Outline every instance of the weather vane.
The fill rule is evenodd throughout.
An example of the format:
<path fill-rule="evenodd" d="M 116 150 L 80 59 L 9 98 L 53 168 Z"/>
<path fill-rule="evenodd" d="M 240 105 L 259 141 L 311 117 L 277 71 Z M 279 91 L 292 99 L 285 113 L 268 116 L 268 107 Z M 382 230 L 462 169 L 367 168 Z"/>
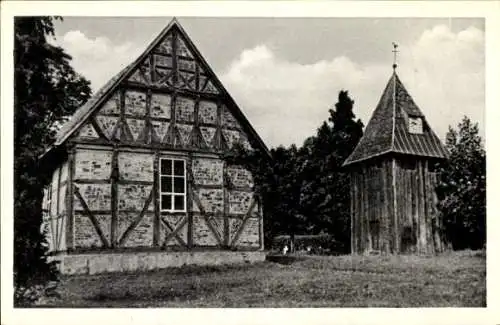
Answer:
<path fill-rule="evenodd" d="M 397 54 L 399 51 L 397 50 L 398 46 L 398 44 L 394 42 L 392 42 L 393 47 L 393 51 L 392 51 L 394 54 L 393 69 L 395 70 L 397 67 L 397 62 L 396 64 L 397 58 Z"/>

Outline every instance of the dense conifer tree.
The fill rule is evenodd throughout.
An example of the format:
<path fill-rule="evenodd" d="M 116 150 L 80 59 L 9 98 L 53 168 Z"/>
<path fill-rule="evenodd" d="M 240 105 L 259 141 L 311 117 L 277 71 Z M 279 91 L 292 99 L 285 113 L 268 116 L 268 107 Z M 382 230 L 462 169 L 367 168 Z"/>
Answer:
<path fill-rule="evenodd" d="M 54 139 L 56 123 L 72 113 L 89 98 L 91 92 L 88 81 L 74 71 L 70 64 L 71 58 L 61 48 L 48 43 L 48 37 L 54 36 L 53 17 L 16 17 L 15 22 L 14 67 L 15 71 L 14 124 L 14 214 L 14 279 L 17 290 L 44 283 L 57 277 L 53 264 L 47 263 L 46 254 L 47 250 L 44 237 L 40 230 L 42 221 L 41 203 L 43 195 L 43 187 L 50 179 L 51 174 L 40 165 L 40 157 Z"/>

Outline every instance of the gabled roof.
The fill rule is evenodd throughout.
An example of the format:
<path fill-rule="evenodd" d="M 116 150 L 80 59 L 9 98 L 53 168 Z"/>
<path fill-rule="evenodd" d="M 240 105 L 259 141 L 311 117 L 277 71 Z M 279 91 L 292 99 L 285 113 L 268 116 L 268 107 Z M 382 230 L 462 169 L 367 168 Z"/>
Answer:
<path fill-rule="evenodd" d="M 56 136 L 54 144 L 47 150 L 45 154 L 65 143 L 72 134 L 79 129 L 94 112 L 99 108 L 102 103 L 106 101 L 113 92 L 119 87 L 120 83 L 130 77 L 135 70 L 139 67 L 144 60 L 162 41 L 169 32 L 175 28 L 184 39 L 197 60 L 201 63 L 205 72 L 219 89 L 224 97 L 229 102 L 228 109 L 233 113 L 244 129 L 256 142 L 261 150 L 270 157 L 270 153 L 267 147 L 238 106 L 234 100 L 227 91 L 213 71 L 180 24 L 175 17 L 170 22 L 160 33 L 139 57 L 117 74 L 100 89 L 83 105 L 77 110 L 67 122 L 63 124 Z"/>
<path fill-rule="evenodd" d="M 430 127 L 424 115 L 415 103 L 400 80 L 397 74 L 394 72 L 390 79 L 372 116 L 366 128 L 363 136 L 354 150 L 344 163 L 344 166 L 359 162 L 391 152 L 403 154 L 439 158 L 447 158 L 447 152 L 439 139 Z M 422 118 L 423 133 L 419 134 L 409 132 L 408 121 L 412 117 Z"/>

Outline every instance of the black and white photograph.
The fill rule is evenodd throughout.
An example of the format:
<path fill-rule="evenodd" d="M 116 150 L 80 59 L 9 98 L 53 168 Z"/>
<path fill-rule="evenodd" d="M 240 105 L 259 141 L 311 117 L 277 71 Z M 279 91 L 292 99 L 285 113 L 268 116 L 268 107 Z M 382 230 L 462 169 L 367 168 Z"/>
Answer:
<path fill-rule="evenodd" d="M 2 200 L 2 237 L 10 231 L 11 252 L 2 248 L 2 279 L 10 276 L 12 309 L 44 309 L 189 308 L 287 308 L 471 308 L 489 309 L 487 298 L 487 257 L 486 152 L 487 61 L 486 38 L 488 19 L 479 15 L 401 16 L 283 15 L 211 15 L 160 10 L 144 15 L 112 13 L 78 15 L 73 9 L 67 14 L 22 14 L 10 16 L 10 47 L 1 60 L 11 60 L 11 107 L 2 105 L 2 137 L 7 123 L 12 125 L 10 201 Z M 11 255 L 11 272 L 4 264 L 4 254 Z M 12 202 L 8 216 L 4 211 L 6 202 Z M 10 109 L 12 123 L 3 114 Z"/>

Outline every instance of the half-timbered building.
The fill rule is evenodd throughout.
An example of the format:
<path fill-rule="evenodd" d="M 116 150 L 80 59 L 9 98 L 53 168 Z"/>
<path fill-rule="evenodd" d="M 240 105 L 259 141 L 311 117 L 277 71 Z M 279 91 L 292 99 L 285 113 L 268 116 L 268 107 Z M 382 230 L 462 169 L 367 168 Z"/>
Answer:
<path fill-rule="evenodd" d="M 351 220 L 351 249 L 353 254 L 380 253 L 400 253 L 433 254 L 444 249 L 443 238 L 441 234 L 442 224 L 436 206 L 437 200 L 435 190 L 437 179 L 435 164 L 447 157 L 446 150 L 430 126 L 423 113 L 415 103 L 394 71 L 366 128 L 363 136 L 354 150 L 344 163 L 350 172 Z"/>
<path fill-rule="evenodd" d="M 239 254 L 242 259 L 251 258 L 251 251 L 263 250 L 263 232 L 262 207 L 258 197 L 253 190 L 252 174 L 241 165 L 232 165 L 223 159 L 225 153 L 238 143 L 250 150 L 259 150 L 268 155 L 268 149 L 175 18 L 133 63 L 127 66 L 106 84 L 63 125 L 54 144 L 43 158 L 45 163 L 53 167 L 52 183 L 47 187 L 43 205 L 45 213 L 44 224 L 51 252 L 61 260 L 63 273 L 98 272 L 142 268 L 148 269 L 187 263 L 194 260 L 208 263 L 220 262 L 224 254 Z M 175 262 L 172 256 L 176 256 L 181 260 Z"/>

